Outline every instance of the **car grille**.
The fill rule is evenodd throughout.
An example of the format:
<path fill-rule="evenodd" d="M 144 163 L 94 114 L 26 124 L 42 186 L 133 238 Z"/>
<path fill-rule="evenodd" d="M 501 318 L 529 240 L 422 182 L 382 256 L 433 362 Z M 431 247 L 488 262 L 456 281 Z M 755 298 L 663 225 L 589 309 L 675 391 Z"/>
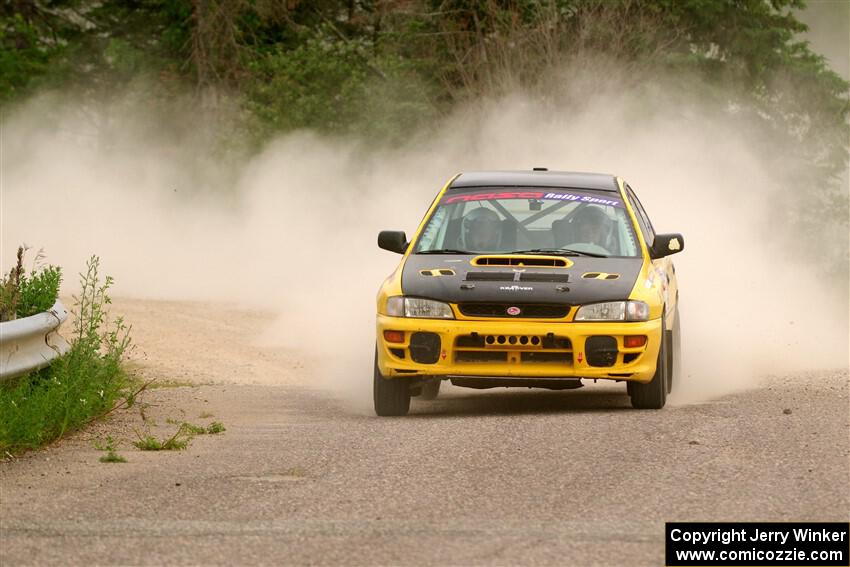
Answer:
<path fill-rule="evenodd" d="M 538 304 L 494 303 L 459 303 L 458 307 L 463 316 L 472 317 L 524 318 L 565 318 L 569 313 L 571 306 L 563 304 Z M 510 315 L 507 311 L 511 308 L 517 308 L 521 311 L 515 315 Z"/>
<path fill-rule="evenodd" d="M 455 341 L 454 356 L 455 363 L 520 363 L 524 365 L 542 364 L 547 365 L 555 364 L 572 366 L 572 344 L 569 338 L 549 333 L 542 335 L 497 335 L 476 333 L 458 336 Z"/>

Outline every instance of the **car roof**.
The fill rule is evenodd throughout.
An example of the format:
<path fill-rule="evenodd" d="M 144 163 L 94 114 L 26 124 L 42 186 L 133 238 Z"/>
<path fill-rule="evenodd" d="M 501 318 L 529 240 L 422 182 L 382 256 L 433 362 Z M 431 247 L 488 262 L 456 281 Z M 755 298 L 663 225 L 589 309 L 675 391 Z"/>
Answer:
<path fill-rule="evenodd" d="M 616 176 L 609 174 L 574 172 L 539 170 L 532 171 L 477 171 L 461 173 L 454 179 L 448 189 L 450 190 L 459 188 L 508 186 L 525 187 L 554 187 L 591 189 L 611 191 L 618 191 Z"/>

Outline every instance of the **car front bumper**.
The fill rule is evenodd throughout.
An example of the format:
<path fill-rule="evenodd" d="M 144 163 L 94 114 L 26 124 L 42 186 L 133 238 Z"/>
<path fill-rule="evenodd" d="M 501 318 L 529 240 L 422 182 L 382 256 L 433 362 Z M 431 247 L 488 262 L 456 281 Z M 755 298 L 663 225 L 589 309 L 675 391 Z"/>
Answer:
<path fill-rule="evenodd" d="M 589 378 L 649 382 L 654 375 L 661 342 L 661 319 L 639 322 L 553 322 L 494 319 L 490 320 L 440 320 L 391 317 L 379 314 L 377 318 L 378 369 L 387 378 L 412 375 L 431 376 L 538 378 Z M 626 336 L 646 336 L 643 346 L 626 348 L 623 341 Z M 389 342 L 385 336 L 385 331 L 394 331 L 396 342 Z"/>

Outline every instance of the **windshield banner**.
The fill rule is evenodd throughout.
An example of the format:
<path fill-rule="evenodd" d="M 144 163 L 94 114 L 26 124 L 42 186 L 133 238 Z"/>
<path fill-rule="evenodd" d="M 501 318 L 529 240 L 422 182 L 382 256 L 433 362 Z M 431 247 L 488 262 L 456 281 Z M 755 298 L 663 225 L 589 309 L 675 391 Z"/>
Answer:
<path fill-rule="evenodd" d="M 492 189 L 460 193 L 450 190 L 442 199 L 441 204 L 447 204 L 461 202 L 516 199 L 566 201 L 571 201 L 604 205 L 623 208 L 623 202 L 618 198 L 605 198 L 609 196 L 614 197 L 620 197 L 616 192 L 583 192 L 559 189 L 551 190 L 533 188 L 518 190 Z"/>

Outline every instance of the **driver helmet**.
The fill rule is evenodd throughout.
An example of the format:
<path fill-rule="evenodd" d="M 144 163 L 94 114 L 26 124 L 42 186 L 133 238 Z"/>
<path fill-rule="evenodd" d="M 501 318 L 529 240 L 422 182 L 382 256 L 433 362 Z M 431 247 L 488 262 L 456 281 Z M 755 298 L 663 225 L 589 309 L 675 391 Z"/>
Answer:
<path fill-rule="evenodd" d="M 498 214 L 490 209 L 479 207 L 466 214 L 463 219 L 461 232 L 464 248 L 475 251 L 492 251 L 497 249 L 501 241 L 502 223 Z"/>
<path fill-rule="evenodd" d="M 601 208 L 594 206 L 589 206 L 578 212 L 572 222 L 578 242 L 586 243 L 590 243 L 605 247 L 608 234 L 610 221 L 608 216 Z"/>

